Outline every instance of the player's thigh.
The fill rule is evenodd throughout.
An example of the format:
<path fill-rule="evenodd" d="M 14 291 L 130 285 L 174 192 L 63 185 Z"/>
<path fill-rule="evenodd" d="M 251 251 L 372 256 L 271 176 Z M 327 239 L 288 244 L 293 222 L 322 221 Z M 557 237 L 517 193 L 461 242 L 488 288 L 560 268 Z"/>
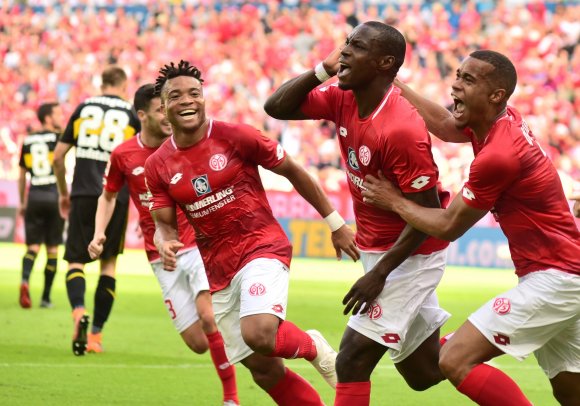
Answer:
<path fill-rule="evenodd" d="M 388 348 L 361 334 L 347 326 L 342 338 L 336 364 L 337 375 L 340 382 L 354 382 L 368 380 L 372 372 L 380 360 L 388 349 Z"/>
<path fill-rule="evenodd" d="M 104 259 L 115 257 L 123 252 L 124 248 L 125 236 L 127 226 L 128 214 L 128 203 L 121 203 L 117 201 L 113 214 L 105 231 L 105 234 L 107 238 L 103 247 L 103 251 L 100 257 Z"/>
<path fill-rule="evenodd" d="M 161 288 L 164 303 L 176 330 L 181 334 L 188 328 L 199 320 L 199 316 L 196 305 L 194 293 L 190 285 L 187 273 L 182 271 L 178 265 L 176 271 L 165 271 L 161 262 L 152 264 L 153 271 Z"/>
<path fill-rule="evenodd" d="M 70 263 L 76 263 L 85 264 L 93 261 L 90 257 L 87 248 L 94 234 L 94 222 L 98 201 L 98 197 L 75 197 L 71 199 L 71 207 L 68 220 L 68 226 L 64 259 Z"/>
<path fill-rule="evenodd" d="M 45 217 L 42 206 L 40 203 L 33 201 L 29 201 L 26 210 L 24 218 L 25 238 L 26 245 L 36 245 L 44 243 L 44 237 L 46 232 Z"/>
<path fill-rule="evenodd" d="M 545 270 L 531 273 L 521 278 L 517 286 L 512 289 L 497 296 L 489 301 L 470 316 L 469 320 L 486 338 L 489 342 L 500 350 L 520 360 L 548 344 L 554 340 L 572 324 L 576 321 L 580 312 L 580 276 L 553 270 Z"/>
<path fill-rule="evenodd" d="M 46 223 L 45 234 L 44 240 L 47 246 L 57 246 L 63 243 L 63 239 L 64 221 L 60 215 L 59 209 L 57 200 L 51 204 L 47 204 L 45 211 L 46 215 L 45 225 Z"/>

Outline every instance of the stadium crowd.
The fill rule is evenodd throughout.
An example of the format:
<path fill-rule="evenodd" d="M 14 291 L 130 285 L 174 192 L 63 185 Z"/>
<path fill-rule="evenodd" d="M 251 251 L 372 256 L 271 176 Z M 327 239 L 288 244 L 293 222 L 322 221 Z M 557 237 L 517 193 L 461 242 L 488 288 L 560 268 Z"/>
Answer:
<path fill-rule="evenodd" d="M 333 125 L 325 122 L 281 122 L 268 117 L 263 110 L 264 101 L 283 81 L 314 66 L 343 41 L 345 34 L 360 22 L 372 19 L 381 20 L 398 28 L 408 40 L 407 59 L 398 77 L 430 99 L 445 105 L 453 104 L 448 91 L 460 61 L 474 49 L 489 47 L 510 57 L 518 69 L 519 85 L 511 101 L 522 113 L 561 173 L 565 190 L 569 195 L 580 180 L 580 32 L 580 4 L 576 2 L 548 3 L 541 1 L 524 2 L 507 0 L 480 2 L 454 0 L 442 2 L 419 1 L 403 2 L 352 1 L 291 1 L 262 0 L 253 2 L 201 0 L 164 2 L 131 0 L 42 0 L 19 2 L 3 0 L 0 6 L 0 179 L 17 179 L 18 153 L 24 134 L 38 126 L 34 111 L 43 101 L 58 100 L 67 117 L 81 100 L 98 91 L 100 74 L 105 65 L 116 62 L 128 72 L 131 84 L 128 93 L 132 95 L 139 85 L 152 80 L 162 64 L 183 58 L 192 60 L 203 72 L 205 95 L 215 101 L 208 109 L 209 116 L 228 121 L 245 122 L 280 140 L 287 151 L 310 169 L 330 191 L 340 188 L 345 179 L 339 168 L 341 163 Z M 439 166 L 444 187 L 456 192 L 460 188 L 473 155 L 470 144 L 444 145 L 434 139 L 434 154 Z M 266 188 L 277 188 L 278 182 L 266 180 Z"/>

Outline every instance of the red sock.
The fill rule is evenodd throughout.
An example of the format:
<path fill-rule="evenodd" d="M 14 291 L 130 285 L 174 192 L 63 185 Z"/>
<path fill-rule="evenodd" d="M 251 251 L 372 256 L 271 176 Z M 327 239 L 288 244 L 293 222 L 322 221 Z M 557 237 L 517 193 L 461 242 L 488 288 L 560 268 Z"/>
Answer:
<path fill-rule="evenodd" d="M 501 371 L 486 364 L 479 364 L 471 370 L 461 383 L 457 386 L 457 390 L 467 396 L 479 405 L 484 406 L 495 406 L 499 405 L 506 406 L 531 406 L 532 404 L 525 396 L 516 383 L 507 375 Z"/>
<path fill-rule="evenodd" d="M 268 392 L 277 405 L 284 406 L 325 406 L 316 390 L 303 378 L 286 367 L 286 372 L 283 378 L 272 388 Z"/>
<path fill-rule="evenodd" d="M 334 406 L 368 406 L 370 403 L 371 381 L 365 382 L 337 383 L 336 390 L 336 394 Z"/>
<path fill-rule="evenodd" d="M 440 345 L 442 347 L 455 333 L 456 332 L 452 332 L 445 335 L 439 339 Z"/>
<path fill-rule="evenodd" d="M 224 341 L 219 331 L 214 332 L 216 333 L 207 334 L 209 345 L 210 354 L 218 375 L 222 382 L 224 397 L 224 401 L 232 400 L 239 404 L 239 401 L 237 392 L 235 366 L 230 364 L 225 352 Z"/>
<path fill-rule="evenodd" d="M 288 321 L 282 321 L 277 329 L 275 350 L 268 356 L 286 358 L 284 359 L 303 358 L 310 361 L 317 357 L 317 352 L 316 347 L 311 337 L 292 323 Z"/>

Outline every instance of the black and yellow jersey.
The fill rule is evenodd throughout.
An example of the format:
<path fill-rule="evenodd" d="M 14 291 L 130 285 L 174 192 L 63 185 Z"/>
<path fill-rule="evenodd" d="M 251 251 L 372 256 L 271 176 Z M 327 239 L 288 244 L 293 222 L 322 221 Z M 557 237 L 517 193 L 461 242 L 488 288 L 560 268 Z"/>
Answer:
<path fill-rule="evenodd" d="M 30 186 L 28 194 L 30 200 L 57 199 L 58 194 L 55 177 L 52 164 L 54 152 L 59 135 L 50 131 L 40 131 L 27 135 L 24 139 L 20 156 L 19 166 L 25 169 L 30 175 Z"/>
<path fill-rule="evenodd" d="M 71 193 L 71 197 L 80 196 L 98 196 L 102 193 L 103 175 L 111 154 L 114 148 L 140 131 L 140 123 L 134 109 L 130 103 L 116 96 L 107 95 L 88 98 L 76 108 L 69 121 L 60 141 L 74 145 L 76 152 L 76 160 Z M 122 193 L 119 200 L 128 200 L 128 194 Z"/>

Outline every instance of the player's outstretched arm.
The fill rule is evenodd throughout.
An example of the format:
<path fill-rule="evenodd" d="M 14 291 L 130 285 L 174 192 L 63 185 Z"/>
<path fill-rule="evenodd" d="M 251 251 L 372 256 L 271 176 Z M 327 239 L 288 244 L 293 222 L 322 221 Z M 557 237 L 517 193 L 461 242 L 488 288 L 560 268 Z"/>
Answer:
<path fill-rule="evenodd" d="M 352 310 L 352 314 L 365 313 L 376 299 L 383 289 L 386 280 L 389 274 L 395 269 L 417 250 L 427 237 L 427 235 L 409 225 L 407 225 L 403 230 L 395 243 L 374 267 L 371 271 L 366 273 L 363 277 L 359 278 L 344 297 L 343 304 L 345 305 L 344 314 L 348 314 Z M 405 194 L 405 197 L 416 204 L 422 207 L 439 208 L 440 204 L 437 192 L 437 187 L 435 186 L 430 189 L 416 193 Z M 369 184 L 365 181 L 365 187 L 374 191 L 375 185 Z M 383 175 L 380 179 L 384 179 Z"/>
<path fill-rule="evenodd" d="M 101 255 L 106 238 L 105 231 L 113 214 L 116 204 L 117 193 L 108 191 L 104 189 L 98 200 L 97 210 L 95 216 L 95 229 L 92 241 L 89 243 L 88 250 L 89 254 L 92 259 L 96 259 Z"/>
<path fill-rule="evenodd" d="M 177 264 L 177 252 L 185 245 L 179 241 L 177 225 L 177 217 L 175 207 L 167 207 L 150 211 L 155 223 L 156 229 L 154 236 L 154 243 L 159 253 L 164 266 L 164 269 L 168 271 L 175 271 Z"/>
<path fill-rule="evenodd" d="M 345 222 L 332 206 L 328 198 L 320 185 L 303 167 L 299 165 L 290 156 L 286 156 L 283 162 L 271 171 L 287 178 L 292 184 L 298 193 L 315 208 L 320 215 L 325 219 L 331 229 L 332 237 L 332 241 L 338 258 L 342 258 L 342 251 L 349 256 L 355 261 L 361 257 L 355 242 L 355 232 Z"/>
<path fill-rule="evenodd" d="M 306 98 L 309 92 L 316 88 L 320 84 L 336 74 L 338 70 L 338 59 L 340 55 L 341 48 L 337 48 L 322 62 L 313 69 L 283 83 L 267 100 L 264 106 L 265 112 L 272 117 L 281 120 L 302 120 L 309 118 L 301 112 L 300 107 Z"/>
<path fill-rule="evenodd" d="M 58 141 L 54 152 L 53 167 L 56 178 L 59 197 L 59 208 L 61 216 L 65 219 L 67 218 L 70 210 L 70 200 L 68 186 L 66 180 L 65 156 L 72 147 L 72 144 Z"/>
<path fill-rule="evenodd" d="M 437 137 L 446 142 L 463 143 L 471 141 L 463 132 L 455 126 L 455 122 L 451 113 L 445 108 L 427 99 L 396 78 L 393 84 L 401 89 L 401 95 L 409 101 L 418 111 L 423 118 L 429 131 Z"/>

